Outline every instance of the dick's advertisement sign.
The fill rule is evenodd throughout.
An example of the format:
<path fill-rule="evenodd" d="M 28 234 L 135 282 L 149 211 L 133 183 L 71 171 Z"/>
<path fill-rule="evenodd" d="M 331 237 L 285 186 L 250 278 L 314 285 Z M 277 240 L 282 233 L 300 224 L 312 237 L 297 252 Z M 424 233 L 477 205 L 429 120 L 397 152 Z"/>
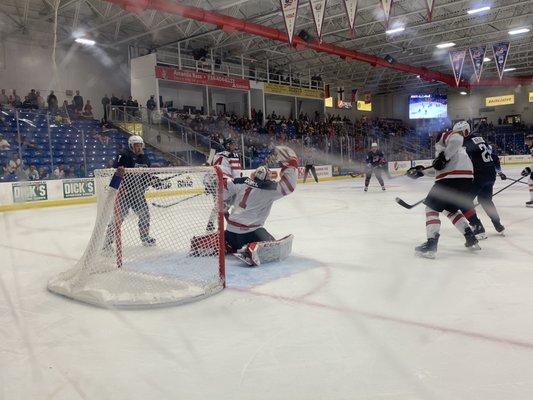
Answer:
<path fill-rule="evenodd" d="M 13 202 L 16 203 L 39 201 L 48 200 L 48 195 L 47 184 L 43 181 L 35 181 L 33 182 L 29 182 L 13 183 L 12 188 Z"/>
<path fill-rule="evenodd" d="M 66 199 L 84 197 L 95 196 L 94 183 L 94 179 L 72 179 L 70 180 L 63 180 L 63 197 Z"/>

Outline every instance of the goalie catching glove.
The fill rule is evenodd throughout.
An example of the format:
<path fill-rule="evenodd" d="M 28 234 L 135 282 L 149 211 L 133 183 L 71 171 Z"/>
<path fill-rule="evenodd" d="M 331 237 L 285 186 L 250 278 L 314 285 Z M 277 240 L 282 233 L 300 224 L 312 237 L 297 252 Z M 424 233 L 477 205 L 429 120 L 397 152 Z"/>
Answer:
<path fill-rule="evenodd" d="M 281 167 L 286 167 L 291 166 L 297 168 L 298 166 L 298 159 L 296 154 L 293 149 L 287 146 L 276 146 L 274 149 L 274 154 L 275 159 Z"/>
<path fill-rule="evenodd" d="M 530 175 L 532 171 L 530 167 L 526 167 L 521 173 L 522 176 L 524 177 Z"/>

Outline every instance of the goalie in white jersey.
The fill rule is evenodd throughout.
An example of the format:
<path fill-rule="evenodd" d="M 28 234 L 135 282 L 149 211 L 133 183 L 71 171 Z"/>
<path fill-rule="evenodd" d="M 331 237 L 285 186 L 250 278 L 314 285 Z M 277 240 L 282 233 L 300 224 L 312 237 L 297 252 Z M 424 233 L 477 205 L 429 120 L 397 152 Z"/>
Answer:
<path fill-rule="evenodd" d="M 277 146 L 273 152 L 281 167 L 280 179 L 278 182 L 270 180 L 270 170 L 265 166 L 258 167 L 250 178 L 238 178 L 231 180 L 227 180 L 224 195 L 224 199 L 232 199 L 233 208 L 227 220 L 227 226 L 225 234 L 227 250 L 232 253 L 239 253 L 241 259 L 251 265 L 258 265 L 265 262 L 279 260 L 289 255 L 292 242 L 292 234 L 278 241 L 263 227 L 263 226 L 270 213 L 273 202 L 282 198 L 292 193 L 296 187 L 298 175 L 298 159 L 293 150 L 286 146 Z"/>

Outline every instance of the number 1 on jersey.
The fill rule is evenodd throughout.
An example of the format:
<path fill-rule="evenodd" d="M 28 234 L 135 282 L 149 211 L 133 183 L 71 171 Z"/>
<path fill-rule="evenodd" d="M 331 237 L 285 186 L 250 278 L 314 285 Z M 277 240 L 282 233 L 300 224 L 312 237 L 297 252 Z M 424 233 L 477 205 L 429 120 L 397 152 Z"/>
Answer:
<path fill-rule="evenodd" d="M 245 192 L 241 201 L 239 204 L 240 207 L 244 209 L 246 209 L 247 205 L 246 203 L 251 192 L 253 188 L 251 187 L 247 187 L 245 190 Z"/>

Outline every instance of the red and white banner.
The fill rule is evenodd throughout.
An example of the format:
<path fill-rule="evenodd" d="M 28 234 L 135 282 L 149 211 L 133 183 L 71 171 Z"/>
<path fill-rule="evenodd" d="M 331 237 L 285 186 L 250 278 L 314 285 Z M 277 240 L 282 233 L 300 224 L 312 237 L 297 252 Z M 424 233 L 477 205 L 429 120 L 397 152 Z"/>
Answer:
<path fill-rule="evenodd" d="M 425 0 L 426 5 L 428 12 L 428 21 L 431 22 L 432 20 L 433 11 L 435 2 L 435 0 Z"/>
<path fill-rule="evenodd" d="M 450 51 L 449 54 L 450 60 L 452 67 L 452 68 L 457 87 L 458 86 L 461 78 L 464 62 L 464 61 L 466 57 L 466 50 L 461 50 L 463 51 Z"/>
<path fill-rule="evenodd" d="M 357 11 L 358 1 L 359 0 L 342 0 L 348 19 L 350 27 L 353 33 L 355 26 L 355 20 Z"/>
<path fill-rule="evenodd" d="M 292 43 L 295 27 L 295 23 L 297 15 L 298 7 L 299 0 L 280 0 L 282 12 L 284 19 L 286 27 L 289 40 L 289 43 L 293 44 Z"/>
<path fill-rule="evenodd" d="M 469 48 L 469 51 L 472 62 L 475 75 L 478 83 L 479 83 L 481 77 L 486 51 L 486 46 L 480 46 L 476 47 Z"/>
<path fill-rule="evenodd" d="M 250 81 L 245 79 L 230 77 L 222 75 L 216 75 L 186 70 L 181 70 L 175 67 L 169 67 L 157 65 L 155 68 L 155 74 L 157 79 L 167 80 L 185 83 L 212 86 L 242 90 L 250 90 Z"/>
<path fill-rule="evenodd" d="M 319 40 L 321 41 L 322 28 L 327 0 L 309 0 L 310 6 L 315 24 Z"/>
<path fill-rule="evenodd" d="M 504 71 L 510 48 L 510 42 L 502 42 L 500 43 L 493 44 L 494 60 L 496 64 L 500 80 L 503 78 Z"/>
<path fill-rule="evenodd" d="M 387 27 L 388 27 L 391 10 L 392 8 L 393 0 L 381 0 L 381 3 L 383 11 L 385 15 L 385 22 Z"/>

